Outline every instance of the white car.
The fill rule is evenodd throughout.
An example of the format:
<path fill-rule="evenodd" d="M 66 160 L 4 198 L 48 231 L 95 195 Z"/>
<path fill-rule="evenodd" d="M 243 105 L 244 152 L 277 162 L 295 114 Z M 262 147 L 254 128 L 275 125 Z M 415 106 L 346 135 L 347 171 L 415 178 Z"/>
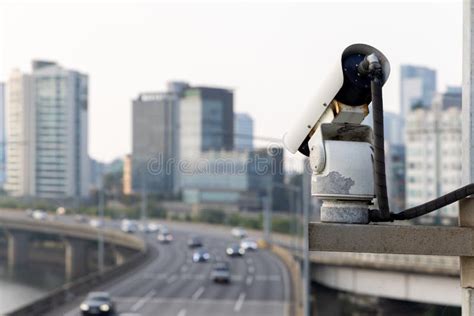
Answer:
<path fill-rule="evenodd" d="M 240 245 L 243 249 L 248 250 L 256 250 L 258 249 L 258 245 L 256 240 L 251 238 L 244 238 L 240 243 Z"/>
<path fill-rule="evenodd" d="M 95 228 L 100 228 L 104 226 L 104 225 L 103 221 L 102 221 L 98 219 L 92 219 L 89 221 L 89 225 Z"/>
<path fill-rule="evenodd" d="M 43 221 L 47 219 L 47 215 L 45 211 L 41 210 L 34 210 L 32 214 L 32 216 L 34 219 Z"/>
<path fill-rule="evenodd" d="M 127 219 L 123 219 L 121 223 L 121 229 L 123 232 L 130 233 L 135 233 L 138 229 L 137 223 L 134 221 L 129 220 Z"/>
<path fill-rule="evenodd" d="M 233 236 L 237 238 L 243 238 L 247 237 L 247 233 L 243 228 L 239 227 L 236 227 L 231 230 L 232 237 Z"/>

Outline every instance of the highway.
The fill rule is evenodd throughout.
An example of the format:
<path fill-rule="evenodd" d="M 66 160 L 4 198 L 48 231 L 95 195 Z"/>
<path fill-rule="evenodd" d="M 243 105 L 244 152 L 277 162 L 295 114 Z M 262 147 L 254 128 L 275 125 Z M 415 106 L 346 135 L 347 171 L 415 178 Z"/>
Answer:
<path fill-rule="evenodd" d="M 203 239 L 204 247 L 211 253 L 211 261 L 206 263 L 192 263 L 192 251 L 187 245 L 188 236 L 196 234 L 195 228 L 180 226 L 168 226 L 175 239 L 171 244 L 159 244 L 156 240 L 156 234 L 149 234 L 147 238 L 151 247 L 153 257 L 147 264 L 136 271 L 132 271 L 118 280 L 110 282 L 94 289 L 108 291 L 115 301 L 119 315 L 157 315 L 190 316 L 213 315 L 244 315 L 248 316 L 267 315 L 286 315 L 287 307 L 289 303 L 291 287 L 290 276 L 284 264 L 273 254 L 267 250 L 260 249 L 255 252 L 248 252 L 241 258 L 228 258 L 225 252 L 226 246 L 235 241 L 228 232 L 199 232 L 199 236 Z M 226 260 L 230 262 L 232 279 L 231 284 L 214 284 L 210 278 L 213 260 Z M 83 298 L 78 298 L 50 313 L 49 315 L 80 315 L 79 304 Z"/>

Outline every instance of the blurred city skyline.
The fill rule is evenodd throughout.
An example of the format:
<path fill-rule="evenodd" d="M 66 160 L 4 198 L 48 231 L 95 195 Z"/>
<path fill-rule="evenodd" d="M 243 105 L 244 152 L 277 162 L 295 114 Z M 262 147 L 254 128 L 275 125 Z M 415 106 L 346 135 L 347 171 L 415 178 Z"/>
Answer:
<path fill-rule="evenodd" d="M 6 81 L 12 69 L 17 68 L 29 72 L 31 60 L 41 58 L 56 61 L 69 68 L 89 74 L 90 90 L 89 154 L 95 159 L 110 161 L 131 152 L 131 102 L 140 92 L 161 91 L 169 80 L 184 80 L 198 84 L 235 89 L 235 112 L 247 112 L 255 119 L 255 135 L 278 138 L 284 133 L 295 110 L 302 109 L 316 91 L 318 82 L 325 76 L 324 67 L 333 62 L 345 46 L 354 42 L 365 42 L 375 46 L 387 54 L 392 64 L 392 74 L 385 88 L 385 106 L 388 111 L 399 112 L 399 69 L 401 64 L 416 64 L 435 69 L 438 73 L 438 91 L 444 91 L 447 85 L 459 85 L 461 81 L 461 42 L 462 2 L 442 2 L 432 3 L 348 4 L 343 13 L 338 11 L 342 3 L 286 4 L 140 4 L 119 4 L 111 8 L 111 4 L 94 4 L 74 5 L 48 4 L 28 5 L 28 10 L 21 4 L 0 5 L 0 81 Z M 366 15 L 368 5 L 373 16 Z M 418 22 L 423 15 L 423 23 Z"/>

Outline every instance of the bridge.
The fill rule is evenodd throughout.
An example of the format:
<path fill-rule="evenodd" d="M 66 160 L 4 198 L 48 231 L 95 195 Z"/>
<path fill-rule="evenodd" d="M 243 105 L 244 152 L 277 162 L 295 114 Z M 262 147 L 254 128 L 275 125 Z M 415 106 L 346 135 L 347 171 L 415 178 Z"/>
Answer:
<path fill-rule="evenodd" d="M 64 266 L 65 280 L 70 281 L 86 275 L 98 269 L 98 261 L 97 242 L 98 230 L 90 226 L 73 224 L 73 222 L 59 222 L 48 220 L 40 221 L 24 216 L 20 216 L 15 212 L 7 212 L 3 211 L 0 215 L 0 231 L 2 238 L 4 253 L 2 254 L 6 259 L 8 268 L 13 268 L 21 265 L 38 263 L 55 264 Z M 140 239 L 134 236 L 123 234 L 114 230 L 106 229 L 100 231 L 104 239 L 104 248 L 107 260 L 105 266 L 113 266 L 122 265 L 129 257 L 138 252 L 143 252 L 147 249 L 145 243 Z"/>

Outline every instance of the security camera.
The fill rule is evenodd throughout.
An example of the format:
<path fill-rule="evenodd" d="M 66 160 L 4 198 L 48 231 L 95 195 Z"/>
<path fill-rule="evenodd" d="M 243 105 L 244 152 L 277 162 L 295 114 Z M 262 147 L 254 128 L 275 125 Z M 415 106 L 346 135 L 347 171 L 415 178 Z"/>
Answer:
<path fill-rule="evenodd" d="M 300 152 L 308 157 L 312 169 L 311 194 L 322 201 L 320 214 L 322 222 L 355 223 L 367 223 L 373 220 L 390 220 L 386 189 L 384 151 L 382 87 L 388 78 L 390 71 L 389 61 L 379 50 L 364 44 L 355 44 L 346 48 L 324 81 L 318 88 L 318 92 L 312 102 L 301 113 L 299 117 L 283 137 L 284 146 L 292 153 Z M 372 102 L 373 106 L 374 129 L 360 124 L 368 113 L 368 105 Z"/>
<path fill-rule="evenodd" d="M 318 91 L 312 101 L 300 114 L 283 137 L 284 146 L 293 154 L 298 151 L 307 156 L 311 153 L 308 144 L 310 139 L 321 124 L 330 122 L 337 123 L 347 123 L 360 124 L 368 113 L 368 105 L 371 101 L 371 80 L 364 69 L 364 64 L 370 63 L 370 58 L 378 59 L 383 75 L 381 84 L 385 84 L 390 72 L 390 66 L 386 57 L 378 50 L 371 46 L 363 44 L 355 44 L 349 46 L 345 49 L 323 81 L 318 87 Z"/>

